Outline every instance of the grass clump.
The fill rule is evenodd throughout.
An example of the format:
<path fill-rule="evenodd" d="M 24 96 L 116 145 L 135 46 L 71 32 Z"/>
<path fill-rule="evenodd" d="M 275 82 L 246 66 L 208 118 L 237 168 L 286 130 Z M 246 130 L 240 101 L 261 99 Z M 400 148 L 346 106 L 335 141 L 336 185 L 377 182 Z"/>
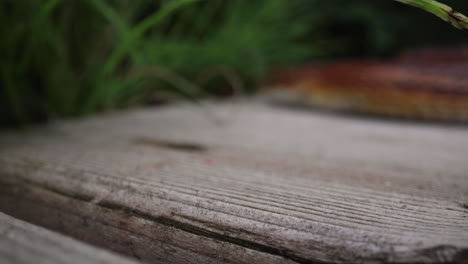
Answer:
<path fill-rule="evenodd" d="M 180 98 L 196 98 L 225 92 L 229 84 L 237 91 L 243 82 L 246 87 L 254 87 L 265 79 L 270 69 L 311 60 L 348 57 L 388 55 L 402 49 L 427 43 L 453 43 L 463 38 L 457 30 L 447 30 L 445 23 L 433 23 L 433 19 L 393 1 L 349 0 L 162 0 L 149 1 L 142 0 L 0 0 L 0 126 L 19 125 L 56 118 L 66 118 L 87 115 L 103 110 L 128 107 L 154 100 L 170 100 Z M 431 0 L 396 0 L 423 8 L 462 28 L 465 17 L 460 14 L 448 17 L 450 7 Z M 468 1 L 448 0 L 448 4 L 468 8 Z"/>
<path fill-rule="evenodd" d="M 0 124 L 17 125 L 57 117 L 75 117 L 89 114 L 99 111 L 143 103 L 152 95 L 163 98 L 184 97 L 193 98 L 206 95 L 211 90 L 199 89 L 195 82 L 226 84 L 222 79 L 211 76 L 210 72 L 229 72 L 233 76 L 251 83 L 259 82 L 265 75 L 268 65 L 289 63 L 306 55 L 308 50 L 294 40 L 307 28 L 305 22 L 299 19 L 291 20 L 294 10 L 299 6 L 282 0 L 235 1 L 219 0 L 202 1 L 192 0 L 131 1 L 113 0 L 86 0 L 78 1 L 56 0 L 8 0 L 0 2 L 1 34 L 0 81 Z M 208 75 L 215 81 L 205 80 Z"/>

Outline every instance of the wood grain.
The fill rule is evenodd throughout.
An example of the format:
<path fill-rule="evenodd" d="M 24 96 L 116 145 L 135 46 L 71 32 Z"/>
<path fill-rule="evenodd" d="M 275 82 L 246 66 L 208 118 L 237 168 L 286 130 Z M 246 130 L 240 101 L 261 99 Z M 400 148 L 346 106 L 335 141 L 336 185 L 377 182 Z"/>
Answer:
<path fill-rule="evenodd" d="M 0 263 L 5 264 L 27 264 L 31 263 L 44 264 L 62 263 L 77 264 L 87 263 L 92 264 L 135 264 L 137 263 L 124 257 L 115 255 L 109 252 L 95 248 L 64 236 L 24 222 L 4 214 L 0 212 Z"/>
<path fill-rule="evenodd" d="M 443 126 L 365 119 L 283 109 L 257 102 L 244 102 L 234 105 L 210 104 L 203 108 L 183 104 L 158 109 L 103 116 L 94 119 L 63 122 L 19 133 L 3 133 L 0 142 L 0 209 L 14 216 L 51 228 L 96 245 L 113 249 L 149 263 L 322 263 L 341 262 L 366 263 L 385 262 L 464 263 L 468 257 L 468 127 Z"/>

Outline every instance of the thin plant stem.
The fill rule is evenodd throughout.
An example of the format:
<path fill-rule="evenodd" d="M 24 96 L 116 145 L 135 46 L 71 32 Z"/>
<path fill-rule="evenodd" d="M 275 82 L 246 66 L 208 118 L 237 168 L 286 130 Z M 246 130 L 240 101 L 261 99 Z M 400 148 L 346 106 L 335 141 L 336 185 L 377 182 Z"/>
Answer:
<path fill-rule="evenodd" d="M 464 15 L 456 11 L 451 7 L 447 5 L 441 3 L 434 0 L 394 0 L 396 1 L 413 6 L 420 8 L 429 12 L 437 16 L 457 28 L 468 32 L 468 18 Z"/>

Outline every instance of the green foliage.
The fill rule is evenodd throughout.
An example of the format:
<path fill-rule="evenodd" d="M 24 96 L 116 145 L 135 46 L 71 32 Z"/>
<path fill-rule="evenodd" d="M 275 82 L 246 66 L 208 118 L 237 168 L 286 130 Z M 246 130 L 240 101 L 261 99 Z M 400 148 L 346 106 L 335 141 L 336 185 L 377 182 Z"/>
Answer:
<path fill-rule="evenodd" d="M 227 1 L 211 0 L 192 13 L 183 13 L 176 22 L 176 26 L 172 27 L 168 35 L 161 33 L 152 35 L 152 40 L 159 45 L 157 49 L 148 48 L 147 53 L 152 63 L 167 67 L 172 70 L 195 75 L 202 69 L 207 69 L 227 65 L 243 76 L 253 80 L 258 80 L 264 77 L 268 66 L 272 64 L 279 65 L 299 61 L 310 53 L 311 49 L 303 44 L 294 43 L 294 40 L 303 35 L 307 29 L 307 25 L 304 20 L 296 17 L 294 21 L 290 21 L 293 13 L 301 1 L 297 1 L 293 4 L 280 0 L 252 1 L 247 0 Z M 217 13 L 210 10 L 222 5 L 223 11 Z M 197 19 L 203 13 L 214 13 L 214 16 L 203 16 L 203 20 Z M 179 30 L 180 26 L 185 30 Z"/>
<path fill-rule="evenodd" d="M 427 44 L 451 44 L 466 40 L 465 35 L 425 13 L 392 1 L 352 0 L 176 0 L 2 0 L 0 4 L 0 125 L 19 125 L 56 117 L 76 117 L 105 110 L 145 103 L 152 99 L 194 98 L 222 92 L 213 88 L 229 86 L 225 79 L 238 88 L 241 81 L 253 87 L 266 78 L 270 69 L 310 60 L 363 56 L 377 56 L 388 55 L 405 48 Z M 468 8 L 468 1 L 449 0 L 445 1 L 464 13 Z"/>
<path fill-rule="evenodd" d="M 308 53 L 304 45 L 295 43 L 295 39 L 305 30 L 306 24 L 299 19 L 289 22 L 297 5 L 281 0 L 236 1 L 216 0 L 205 1 L 187 0 L 165 0 L 157 1 L 89 0 L 76 1 L 54 0 L 7 0 L 0 3 L 1 35 L 0 124 L 21 124 L 53 117 L 71 117 L 85 115 L 98 111 L 140 103 L 155 93 L 161 97 L 167 94 L 180 94 L 191 98 L 207 94 L 192 83 L 205 71 L 227 68 L 246 81 L 257 82 L 264 78 L 268 65 L 288 63 L 299 59 Z"/>

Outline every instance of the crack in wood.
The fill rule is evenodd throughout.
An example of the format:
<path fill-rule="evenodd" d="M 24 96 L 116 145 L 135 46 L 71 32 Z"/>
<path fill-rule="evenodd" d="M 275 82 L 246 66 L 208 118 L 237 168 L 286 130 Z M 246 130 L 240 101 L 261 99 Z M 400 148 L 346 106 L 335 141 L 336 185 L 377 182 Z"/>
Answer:
<path fill-rule="evenodd" d="M 26 185 L 27 185 L 45 190 L 59 195 L 84 202 L 90 202 L 94 199 L 92 196 L 83 194 L 73 193 L 66 192 L 66 191 L 51 187 L 46 185 L 34 183 L 34 182 L 24 180 Z"/>
<path fill-rule="evenodd" d="M 315 263 L 319 264 L 324 263 L 330 263 L 322 261 L 304 258 L 295 254 L 287 249 L 280 249 L 254 242 L 243 239 L 231 237 L 178 221 L 162 216 L 155 216 L 140 210 L 129 208 L 125 206 L 107 201 L 101 201 L 93 205 L 108 209 L 115 211 L 120 211 L 128 215 L 166 226 L 184 231 L 196 235 L 201 236 L 215 240 L 232 244 L 256 251 L 273 255 L 280 256 L 298 263 L 304 264 L 309 263 Z M 18 182 L 22 182 L 27 186 L 40 189 L 51 192 L 58 195 L 84 202 L 89 203 L 94 199 L 91 196 L 66 192 L 43 184 L 39 184 L 25 179 L 15 181 Z"/>
<path fill-rule="evenodd" d="M 205 237 L 219 241 L 234 244 L 246 248 L 257 251 L 274 255 L 280 256 L 298 263 L 329 263 L 323 261 L 304 258 L 295 254 L 287 249 L 281 249 L 250 241 L 221 234 L 214 232 L 195 226 L 162 216 L 155 216 L 142 211 L 141 210 L 133 209 L 114 203 L 106 201 L 101 201 L 96 205 L 113 210 L 119 210 L 142 219 L 178 229 L 192 234 Z"/>

